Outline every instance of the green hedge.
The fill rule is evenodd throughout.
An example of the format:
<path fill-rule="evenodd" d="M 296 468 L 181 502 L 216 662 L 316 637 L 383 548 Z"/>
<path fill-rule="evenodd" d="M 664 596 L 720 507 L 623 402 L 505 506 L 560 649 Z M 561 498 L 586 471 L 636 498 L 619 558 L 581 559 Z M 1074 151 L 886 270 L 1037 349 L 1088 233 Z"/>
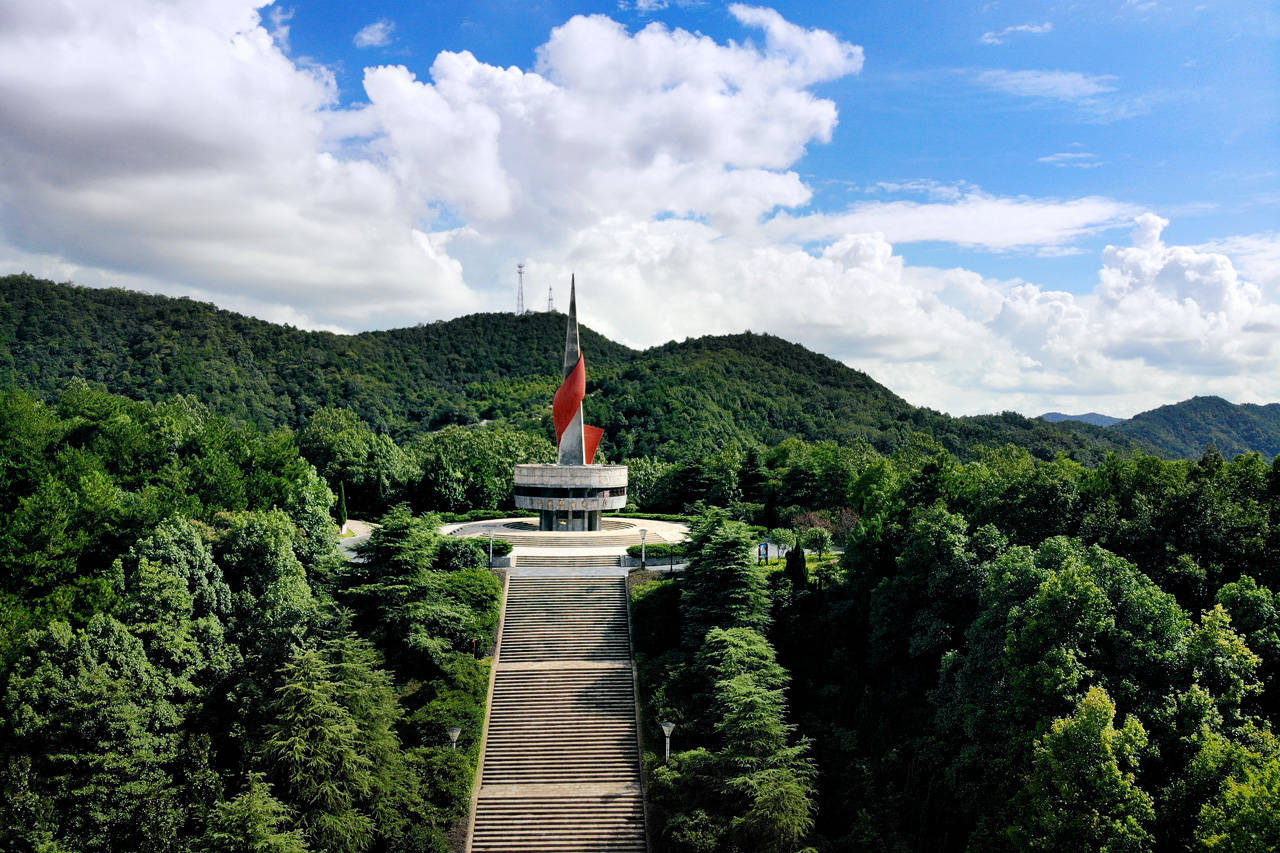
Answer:
<path fill-rule="evenodd" d="M 677 557 L 683 556 L 684 550 L 683 543 L 664 543 L 660 542 L 648 544 L 645 548 L 646 559 L 651 560 L 666 559 L 673 554 Z M 627 554 L 631 557 L 639 559 L 642 554 L 642 546 L 637 544 L 627 547 Z"/>
<path fill-rule="evenodd" d="M 484 509 L 478 509 L 462 513 L 443 512 L 437 513 L 444 523 L 456 523 L 472 521 L 491 520 L 529 515 L 516 509 L 500 509 L 496 510 Z"/>
<path fill-rule="evenodd" d="M 492 540 L 494 557 L 502 557 L 510 554 L 513 548 L 512 543 L 506 540 L 496 538 Z M 488 554 L 489 539 L 486 537 L 468 537 L 465 541 L 472 542 L 479 546 L 486 555 Z"/>
<path fill-rule="evenodd" d="M 687 524 L 693 520 L 692 516 L 680 514 L 660 513 L 624 512 L 610 513 L 608 517 L 626 518 L 635 519 L 648 519 L 666 521 Z"/>

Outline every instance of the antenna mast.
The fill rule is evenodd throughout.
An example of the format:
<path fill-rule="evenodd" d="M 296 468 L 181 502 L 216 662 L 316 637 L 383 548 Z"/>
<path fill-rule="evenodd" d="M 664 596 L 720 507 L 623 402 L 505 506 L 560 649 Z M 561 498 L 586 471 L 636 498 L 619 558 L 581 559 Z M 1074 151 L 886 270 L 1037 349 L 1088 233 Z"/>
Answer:
<path fill-rule="evenodd" d="M 516 314 L 521 315 L 525 312 L 523 282 L 523 276 L 525 267 L 524 263 L 517 263 L 518 288 Z"/>
<path fill-rule="evenodd" d="M 547 312 L 550 313 L 554 312 L 553 293 L 553 286 L 549 283 L 547 301 Z"/>

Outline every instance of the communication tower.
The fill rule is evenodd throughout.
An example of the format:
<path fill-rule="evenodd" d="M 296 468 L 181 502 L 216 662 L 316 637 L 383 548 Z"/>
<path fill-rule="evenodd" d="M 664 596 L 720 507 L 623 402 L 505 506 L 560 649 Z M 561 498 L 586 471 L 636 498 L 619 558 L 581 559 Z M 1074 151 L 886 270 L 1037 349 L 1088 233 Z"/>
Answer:
<path fill-rule="evenodd" d="M 547 300 L 547 312 L 550 313 L 554 312 L 553 291 L 553 286 L 549 284 Z"/>
<path fill-rule="evenodd" d="M 525 263 L 517 263 L 518 288 L 516 314 L 521 315 L 525 312 L 523 282 L 523 278 Z"/>

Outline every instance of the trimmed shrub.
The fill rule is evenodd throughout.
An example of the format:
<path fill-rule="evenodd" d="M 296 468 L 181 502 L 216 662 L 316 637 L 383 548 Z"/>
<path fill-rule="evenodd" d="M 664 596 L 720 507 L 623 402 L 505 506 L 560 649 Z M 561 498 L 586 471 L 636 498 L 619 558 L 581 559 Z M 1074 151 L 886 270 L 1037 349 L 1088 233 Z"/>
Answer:
<path fill-rule="evenodd" d="M 501 539 L 493 538 L 493 556 L 496 558 L 505 556 L 511 553 L 513 546 L 511 542 Z M 489 539 L 486 537 L 468 537 L 462 541 L 473 543 L 480 547 L 483 552 L 488 555 Z"/>
<path fill-rule="evenodd" d="M 683 543 L 672 543 L 658 542 L 649 544 L 644 548 L 647 560 L 665 560 L 673 555 L 678 558 L 682 557 L 685 552 Z M 628 556 L 638 559 L 642 557 L 642 545 L 628 545 L 627 552 Z"/>

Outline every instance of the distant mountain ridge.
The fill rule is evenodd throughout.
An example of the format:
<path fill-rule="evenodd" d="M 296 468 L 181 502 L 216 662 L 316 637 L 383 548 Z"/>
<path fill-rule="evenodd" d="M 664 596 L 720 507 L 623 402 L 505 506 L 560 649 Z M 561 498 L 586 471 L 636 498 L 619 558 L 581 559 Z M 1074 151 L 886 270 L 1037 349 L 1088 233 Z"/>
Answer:
<path fill-rule="evenodd" d="M 1078 421 L 1102 427 L 1112 426 L 1122 421 L 1123 419 L 1094 412 L 1075 415 L 1056 412 L 1048 412 L 1038 416 L 1042 420 L 1053 423 L 1065 421 Z"/>
<path fill-rule="evenodd" d="M 300 427 L 318 409 L 332 405 L 352 410 L 376 429 L 404 442 L 443 425 L 494 422 L 549 436 L 550 402 L 558 383 L 564 324 L 563 314 L 480 314 L 406 328 L 349 335 L 304 331 L 247 317 L 193 300 L 59 284 L 26 275 L 0 276 L 0 383 L 54 396 L 74 377 L 139 400 L 190 394 L 221 414 L 263 427 Z M 1166 451 L 1141 437 L 1076 421 L 1054 424 L 1013 413 L 957 418 L 911 405 L 863 372 L 774 336 L 749 333 L 698 338 L 636 351 L 583 327 L 582 342 L 588 365 L 587 418 L 607 430 L 602 451 L 609 459 L 711 453 L 731 443 L 772 446 L 790 437 L 811 441 L 865 442 L 885 453 L 907 446 L 915 433 L 925 433 L 962 458 L 973 458 L 982 448 L 1014 443 L 1045 459 L 1063 452 L 1090 465 L 1114 450 Z"/>
<path fill-rule="evenodd" d="M 1280 454 L 1280 403 L 1259 404 L 1234 404 L 1218 396 L 1199 396 L 1141 413 L 1112 427 L 1116 431 L 1152 444 L 1170 456 L 1198 457 L 1212 444 L 1226 459 L 1251 451 L 1257 451 L 1270 461 Z"/>
<path fill-rule="evenodd" d="M 1233 404 L 1219 396 L 1199 396 L 1140 413 L 1127 420 L 1091 412 L 1077 416 L 1050 411 L 1039 418 L 1050 423 L 1083 422 L 1105 427 L 1140 440 L 1156 449 L 1160 455 L 1171 458 L 1198 458 L 1211 446 L 1228 459 L 1247 452 L 1256 451 L 1270 460 L 1280 454 L 1280 403 L 1264 404 Z"/>

